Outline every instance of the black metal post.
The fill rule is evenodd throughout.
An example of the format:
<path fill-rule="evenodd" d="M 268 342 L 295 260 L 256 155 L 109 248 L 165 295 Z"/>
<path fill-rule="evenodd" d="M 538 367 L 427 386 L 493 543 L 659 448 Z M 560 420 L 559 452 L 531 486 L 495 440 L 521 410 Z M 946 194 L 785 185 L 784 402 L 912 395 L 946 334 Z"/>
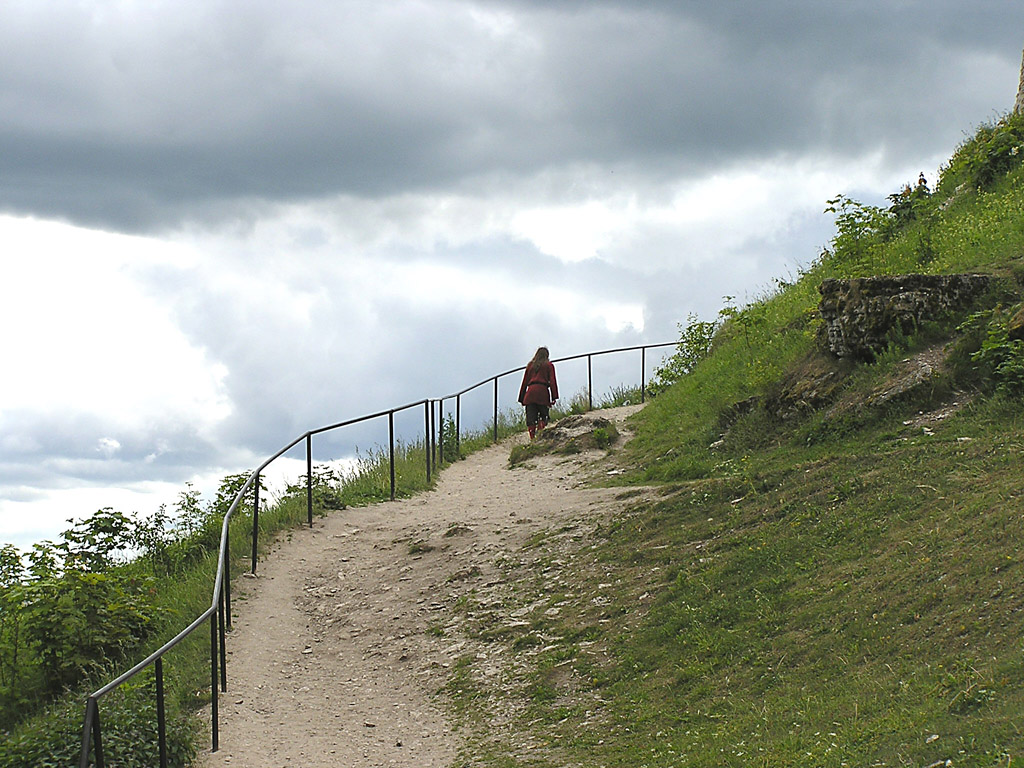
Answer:
<path fill-rule="evenodd" d="M 461 458 L 461 395 L 456 397 L 455 439 L 456 451 L 456 458 Z"/>
<path fill-rule="evenodd" d="M 105 768 L 105 759 L 103 755 L 101 728 L 101 724 L 98 703 L 96 701 L 93 725 L 93 742 L 96 761 L 96 768 Z"/>
<path fill-rule="evenodd" d="M 437 467 L 436 440 L 435 441 L 436 431 L 436 425 L 434 405 L 434 401 L 429 401 L 430 424 L 429 433 L 430 435 L 429 440 L 430 442 L 429 447 L 432 463 L 435 468 Z"/>
<path fill-rule="evenodd" d="M 309 527 L 312 528 L 313 522 L 312 476 L 312 471 L 311 434 L 307 433 L 306 440 L 307 476 L 307 518 Z"/>
<path fill-rule="evenodd" d="M 439 461 L 439 466 L 444 466 L 445 458 L 445 453 L 444 416 L 443 407 L 444 397 L 438 401 L 438 420 L 437 429 L 439 448 L 438 447 Z"/>
<path fill-rule="evenodd" d="M 227 692 L 226 665 L 226 642 L 224 593 L 222 590 L 221 598 L 218 602 L 218 631 L 220 662 L 220 672 L 221 688 L 222 692 Z"/>
<path fill-rule="evenodd" d="M 155 674 L 158 729 L 158 736 L 160 768 L 167 768 L 166 716 L 165 712 L 163 666 L 162 657 L 157 657 L 155 664 Z"/>
<path fill-rule="evenodd" d="M 646 346 L 641 348 L 641 403 L 645 403 L 645 371 L 646 367 L 645 362 Z"/>
<path fill-rule="evenodd" d="M 395 468 L 395 451 L 394 428 L 394 411 L 390 411 L 388 415 L 389 419 L 389 438 L 390 486 L 390 497 L 391 501 L 395 501 L 396 491 Z"/>
<path fill-rule="evenodd" d="M 217 687 L 218 677 L 217 623 L 218 619 L 217 611 L 213 610 L 210 615 L 211 629 L 210 643 L 211 665 L 211 715 L 212 737 L 212 747 L 211 751 L 215 752 L 219 750 L 219 726 L 218 693 Z"/>
<path fill-rule="evenodd" d="M 593 408 L 593 398 L 592 375 L 592 357 L 589 353 L 587 356 L 588 380 L 588 407 L 591 411 Z"/>
<path fill-rule="evenodd" d="M 493 424 L 493 442 L 498 443 L 498 378 L 494 377 L 494 401 Z"/>
<path fill-rule="evenodd" d="M 230 557 L 230 535 L 224 553 L 223 567 L 224 579 L 225 612 L 226 620 L 226 628 L 231 629 L 231 580 Z"/>
<path fill-rule="evenodd" d="M 82 746 L 80 756 L 79 768 L 90 768 L 91 764 L 89 758 L 91 745 L 95 755 L 95 768 L 104 768 L 104 761 L 102 749 L 98 702 L 94 696 L 90 696 L 87 701 L 82 736 Z"/>
<path fill-rule="evenodd" d="M 430 442 L 430 405 L 428 400 L 424 404 L 424 416 L 425 420 L 424 425 L 425 427 L 424 448 L 426 467 L 426 482 L 429 484 L 431 480 L 431 465 Z"/>
<path fill-rule="evenodd" d="M 253 516 L 252 541 L 251 546 L 251 573 L 255 575 L 257 568 L 258 531 L 259 521 L 258 516 L 259 512 L 258 503 L 254 505 Z M 260 482 L 257 474 L 256 483 L 257 490 Z"/>

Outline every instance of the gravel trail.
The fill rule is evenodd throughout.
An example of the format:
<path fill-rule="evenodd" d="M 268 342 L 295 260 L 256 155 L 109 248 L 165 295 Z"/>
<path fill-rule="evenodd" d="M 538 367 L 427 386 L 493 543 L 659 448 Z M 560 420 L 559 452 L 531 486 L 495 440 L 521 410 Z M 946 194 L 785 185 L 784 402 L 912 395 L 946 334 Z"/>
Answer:
<path fill-rule="evenodd" d="M 233 595 L 234 628 L 228 637 L 228 691 L 220 697 L 220 751 L 199 755 L 199 768 L 276 768 L 447 767 L 456 760 L 461 740 L 446 712 L 443 692 L 452 662 L 466 650 L 467 641 L 441 632 L 456 600 L 472 588 L 478 594 L 501 587 L 497 559 L 519 550 L 530 537 L 563 521 L 614 513 L 616 491 L 586 487 L 604 452 L 592 451 L 572 456 L 542 456 L 517 469 L 508 469 L 509 448 L 525 439 L 520 435 L 445 468 L 435 489 L 414 498 L 336 512 L 282 538 L 260 562 L 257 575 L 240 579 Z M 623 421 L 637 406 L 599 411 L 626 433 Z"/>

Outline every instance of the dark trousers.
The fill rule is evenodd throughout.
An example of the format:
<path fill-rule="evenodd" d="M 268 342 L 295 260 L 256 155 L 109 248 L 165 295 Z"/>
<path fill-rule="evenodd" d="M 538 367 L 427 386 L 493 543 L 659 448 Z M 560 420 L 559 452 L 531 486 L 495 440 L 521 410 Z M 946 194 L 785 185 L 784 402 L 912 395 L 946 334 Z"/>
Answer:
<path fill-rule="evenodd" d="M 545 405 L 529 403 L 525 405 L 526 411 L 526 422 L 528 426 L 533 426 L 537 425 L 539 420 L 547 423 L 549 416 L 549 406 Z"/>

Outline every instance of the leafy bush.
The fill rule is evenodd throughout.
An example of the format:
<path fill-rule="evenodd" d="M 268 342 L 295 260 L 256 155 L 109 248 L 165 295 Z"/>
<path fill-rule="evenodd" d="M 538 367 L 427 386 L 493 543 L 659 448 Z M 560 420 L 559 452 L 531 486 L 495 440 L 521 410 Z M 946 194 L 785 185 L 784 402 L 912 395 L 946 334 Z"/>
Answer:
<path fill-rule="evenodd" d="M 286 498 L 306 498 L 307 487 L 312 490 L 313 505 L 327 509 L 344 509 L 346 505 L 342 497 L 341 489 L 345 480 L 344 474 L 340 469 L 326 465 L 313 465 L 311 476 L 302 475 L 297 483 L 288 485 L 286 489 Z"/>
<path fill-rule="evenodd" d="M 144 673 L 134 681 L 125 685 L 104 699 L 101 709 L 104 762 L 119 768 L 151 768 L 160 764 L 155 691 L 152 674 Z M 66 702 L 49 710 L 45 714 L 6 733 L 0 743 L 0 768 L 65 768 L 79 763 L 84 706 L 79 703 Z M 167 699 L 167 753 L 169 766 L 181 768 L 191 765 L 196 754 L 195 741 L 196 719 L 180 712 L 173 699 Z"/>
<path fill-rule="evenodd" d="M 134 523 L 122 514 L 106 508 L 64 532 L 59 542 L 39 542 L 25 558 L 14 547 L 6 546 L 0 554 L 0 579 L 3 589 L 0 599 L 0 700 L 5 723 L 25 713 L 21 706 L 26 699 L 53 695 L 88 678 L 109 660 L 119 659 L 145 636 L 156 611 L 153 600 L 156 591 L 153 578 L 122 563 L 137 537 Z"/>
<path fill-rule="evenodd" d="M 45 691 L 52 694 L 75 684 L 100 670 L 106 661 L 119 659 L 144 636 L 154 613 L 152 580 L 136 578 L 117 571 L 103 573 L 75 570 L 69 570 L 59 574 L 48 574 L 30 581 L 20 590 L 24 607 L 24 637 L 32 646 L 46 680 Z"/>
<path fill-rule="evenodd" d="M 680 340 L 673 355 L 668 358 L 663 365 L 656 369 L 654 379 L 648 386 L 647 392 L 653 397 L 663 392 L 684 376 L 690 373 L 700 361 L 707 357 L 711 349 L 715 334 L 719 327 L 719 322 L 700 321 L 692 314 L 688 316 L 686 325 L 679 324 Z"/>
<path fill-rule="evenodd" d="M 972 339 L 977 348 L 969 355 L 981 380 L 990 382 L 996 391 L 1014 397 L 1024 396 L 1024 340 L 1010 337 L 1009 324 L 1010 315 L 1001 307 L 974 313 L 958 328 L 967 338 Z"/>
<path fill-rule="evenodd" d="M 1024 114 L 1012 113 L 994 123 L 981 125 L 973 136 L 958 147 L 940 176 L 939 189 L 947 196 L 965 188 L 973 190 L 988 190 L 1001 178 L 1024 163 Z"/>
<path fill-rule="evenodd" d="M 459 457 L 459 443 L 455 419 L 448 414 L 441 419 L 440 430 L 440 450 L 443 460 L 451 461 Z"/>
<path fill-rule="evenodd" d="M 832 250 L 823 252 L 822 259 L 839 268 L 848 276 L 856 276 L 870 271 L 876 259 L 876 253 L 886 241 L 893 227 L 892 216 L 886 209 L 866 204 L 843 195 L 839 195 L 827 202 L 825 212 L 835 214 L 837 232 L 832 241 Z"/>

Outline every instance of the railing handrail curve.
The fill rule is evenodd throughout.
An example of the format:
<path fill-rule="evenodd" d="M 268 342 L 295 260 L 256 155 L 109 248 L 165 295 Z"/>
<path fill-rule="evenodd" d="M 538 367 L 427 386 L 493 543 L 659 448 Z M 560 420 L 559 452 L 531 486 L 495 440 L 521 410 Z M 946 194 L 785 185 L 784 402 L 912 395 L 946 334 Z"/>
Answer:
<path fill-rule="evenodd" d="M 224 619 L 219 614 L 226 614 L 230 626 L 230 605 L 225 609 L 225 586 L 231 584 L 228 569 L 230 523 L 242 500 L 250 489 L 254 489 L 257 495 L 254 511 L 258 512 L 259 476 L 267 466 L 303 441 L 307 443 L 307 467 L 311 463 L 310 442 L 313 435 L 388 416 L 392 427 L 394 414 L 419 406 L 427 407 L 428 438 L 426 443 L 428 482 L 430 473 L 433 406 L 440 403 L 439 414 L 443 420 L 443 403 L 447 400 L 459 400 L 463 395 L 492 382 L 495 388 L 495 441 L 497 437 L 497 384 L 500 379 L 526 369 L 523 365 L 486 378 L 467 388 L 439 398 L 428 398 L 363 416 L 308 430 L 277 451 L 251 472 L 233 499 L 222 521 L 217 567 L 210 606 L 184 629 L 155 651 L 116 678 L 89 695 L 83 722 L 80 768 L 90 768 L 89 756 L 95 741 L 97 754 L 96 768 L 104 768 L 100 740 L 98 700 L 155 663 L 160 674 L 162 658 L 207 621 L 211 621 L 212 690 L 211 699 L 214 710 L 213 723 L 213 751 L 217 750 L 216 682 L 217 674 L 215 639 L 217 628 L 221 633 L 222 665 L 222 687 L 227 685 L 223 674 Z M 602 355 L 675 346 L 680 343 L 676 341 L 608 349 L 551 359 L 554 364 L 585 358 L 589 359 Z M 253 527 L 253 568 L 255 573 L 256 531 L 258 523 L 254 514 Z M 642 357 L 641 390 L 643 394 L 646 374 Z M 394 498 L 393 437 L 392 433 L 392 498 Z M 310 492 L 311 472 L 307 471 L 307 492 Z M 165 750 L 161 744 L 161 763 L 165 766 Z M 592 399 L 592 386 L 588 380 L 589 393 Z"/>

